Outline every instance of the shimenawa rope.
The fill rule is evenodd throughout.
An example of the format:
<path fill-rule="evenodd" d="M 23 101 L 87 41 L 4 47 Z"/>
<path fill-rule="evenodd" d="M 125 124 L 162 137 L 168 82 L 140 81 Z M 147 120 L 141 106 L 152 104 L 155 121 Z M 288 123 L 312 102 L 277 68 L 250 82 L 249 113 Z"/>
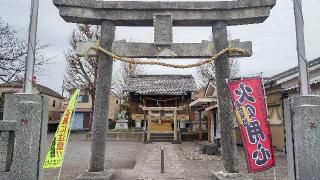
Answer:
<path fill-rule="evenodd" d="M 88 57 L 88 53 L 90 49 L 98 50 L 99 51 L 117 60 L 131 64 L 140 65 L 158 65 L 167 67 L 178 68 L 183 69 L 196 67 L 204 65 L 209 63 L 212 61 L 214 61 L 223 55 L 227 53 L 233 53 L 246 54 L 247 52 L 247 50 L 238 48 L 231 48 L 229 47 L 222 50 L 213 56 L 207 59 L 199 61 L 200 62 L 184 65 L 174 64 L 166 63 L 158 61 L 144 61 L 137 59 L 125 57 L 122 57 L 111 52 L 99 46 L 93 46 L 88 49 L 84 56 L 85 58 Z"/>

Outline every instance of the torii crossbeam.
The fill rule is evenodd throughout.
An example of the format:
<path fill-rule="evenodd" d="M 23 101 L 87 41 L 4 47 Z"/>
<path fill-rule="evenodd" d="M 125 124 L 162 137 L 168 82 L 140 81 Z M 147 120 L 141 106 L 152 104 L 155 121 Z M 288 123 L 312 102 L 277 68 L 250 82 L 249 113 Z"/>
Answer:
<path fill-rule="evenodd" d="M 172 2 L 120 1 L 84 0 L 53 0 L 53 3 L 58 7 L 60 15 L 68 22 L 101 25 L 101 47 L 109 51 L 115 51 L 120 55 L 130 57 L 144 57 L 151 58 L 155 57 L 170 58 L 186 58 L 207 57 L 228 47 L 227 34 L 227 26 L 260 23 L 264 22 L 270 14 L 270 10 L 275 6 L 277 0 L 249 0 L 227 1 L 189 2 Z M 91 156 L 89 170 L 82 174 L 78 179 L 93 179 L 99 177 L 102 179 L 106 179 L 110 178 L 112 174 L 108 171 L 104 171 L 104 163 L 106 140 L 106 121 L 108 112 L 109 94 L 111 86 L 112 68 L 112 58 L 101 53 L 99 53 L 100 58 L 98 70 L 98 76 L 96 84 L 96 95 L 93 119 Z M 223 160 L 224 166 L 227 172 L 238 172 L 234 128 L 234 119 L 230 97 L 225 81 L 230 75 L 229 63 L 227 55 L 223 55 L 215 61 L 219 116 L 221 128 L 221 142 L 223 153 Z M 212 26 L 213 41 L 194 44 L 177 44 L 173 42 L 172 26 Z M 140 43 L 114 42 L 115 26 L 154 26 L 154 44 L 150 43 Z M 233 45 L 246 47 L 249 53 L 243 56 L 251 56 L 251 43 L 242 43 L 238 42 Z M 205 44 L 211 44 L 207 50 Z"/>
<path fill-rule="evenodd" d="M 213 23 L 217 21 L 223 21 L 227 23 L 227 26 L 234 25 L 241 25 L 246 24 L 261 23 L 268 18 L 271 9 L 275 4 L 276 0 L 249 0 L 227 1 L 187 2 L 164 2 L 160 1 L 156 2 L 136 1 L 112 1 L 90 0 L 53 0 L 53 2 L 59 9 L 59 13 L 67 22 L 92 24 L 99 25 L 106 20 L 112 21 L 117 26 L 153 26 L 154 16 L 158 14 L 164 15 L 168 14 L 172 16 L 172 21 L 174 26 L 212 26 Z"/>

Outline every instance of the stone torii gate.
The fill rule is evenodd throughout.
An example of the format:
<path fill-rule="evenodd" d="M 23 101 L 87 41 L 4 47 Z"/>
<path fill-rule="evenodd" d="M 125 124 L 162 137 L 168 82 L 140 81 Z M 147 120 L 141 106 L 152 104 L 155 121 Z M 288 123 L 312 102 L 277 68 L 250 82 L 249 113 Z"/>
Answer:
<path fill-rule="evenodd" d="M 112 1 L 90 0 L 52 0 L 59 10 L 60 16 L 68 22 L 101 25 L 101 47 L 120 56 L 140 58 L 203 58 L 210 57 L 214 54 L 228 47 L 228 46 L 247 49 L 248 54 L 235 54 L 223 55 L 215 61 L 219 116 L 221 123 L 221 141 L 223 153 L 223 160 L 224 166 L 227 172 L 238 172 L 234 128 L 234 119 L 230 97 L 227 88 L 225 80 L 229 78 L 230 72 L 228 64 L 228 57 L 242 57 L 251 55 L 251 43 L 235 41 L 227 42 L 227 26 L 260 23 L 264 22 L 269 16 L 271 8 L 276 4 L 276 0 L 247 0 L 212 2 L 153 2 L 131 1 Z M 78 179 L 93 179 L 99 177 L 99 179 L 107 179 L 111 177 L 111 172 L 104 169 L 105 150 L 106 142 L 106 122 L 108 111 L 109 94 L 111 86 L 112 66 L 113 63 L 112 58 L 102 53 L 99 53 L 98 77 L 96 84 L 96 95 L 93 121 L 91 155 L 89 170 L 83 173 Z M 213 41 L 204 41 L 201 43 L 173 43 L 172 26 L 212 26 Z M 154 26 L 154 43 L 130 43 L 123 41 L 114 42 L 116 26 Z"/>

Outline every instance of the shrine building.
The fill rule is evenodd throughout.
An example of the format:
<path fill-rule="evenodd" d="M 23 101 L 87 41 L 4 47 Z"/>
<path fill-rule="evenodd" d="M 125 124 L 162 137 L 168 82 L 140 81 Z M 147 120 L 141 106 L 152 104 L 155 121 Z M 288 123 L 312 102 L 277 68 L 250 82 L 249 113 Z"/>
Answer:
<path fill-rule="evenodd" d="M 126 85 L 124 92 L 128 93 L 128 102 L 130 109 L 131 117 L 136 123 L 136 127 L 143 126 L 147 136 L 147 140 L 152 139 L 155 134 L 172 134 L 173 141 L 180 141 L 178 135 L 179 137 L 180 128 L 185 129 L 187 123 L 194 120 L 194 112 L 192 112 L 189 105 L 192 100 L 192 93 L 197 90 L 195 80 L 192 75 L 136 75 L 130 77 Z"/>

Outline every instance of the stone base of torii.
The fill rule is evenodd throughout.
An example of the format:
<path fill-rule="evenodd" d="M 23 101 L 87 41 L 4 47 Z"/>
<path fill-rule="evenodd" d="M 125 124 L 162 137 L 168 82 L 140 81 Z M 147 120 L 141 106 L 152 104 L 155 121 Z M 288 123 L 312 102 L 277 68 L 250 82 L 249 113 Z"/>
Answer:
<path fill-rule="evenodd" d="M 58 7 L 60 15 L 68 22 L 101 25 L 101 41 L 100 46 L 108 51 L 112 51 L 120 56 L 143 58 L 152 58 L 156 57 L 167 58 L 207 58 L 226 48 L 230 45 L 227 39 L 227 26 L 257 23 L 262 23 L 268 18 L 271 8 L 276 4 L 275 0 L 253 0 L 193 2 L 162 2 L 122 1 L 80 0 L 53 0 L 53 3 Z M 112 58 L 99 52 L 98 76 L 96 84 L 96 95 L 93 119 L 91 155 L 89 170 L 82 174 L 78 179 L 107 179 L 111 178 L 111 171 L 104 169 L 107 123 L 108 106 L 112 75 Z M 238 167 L 236 155 L 236 145 L 234 131 L 234 119 L 230 97 L 225 80 L 229 78 L 230 73 L 228 57 L 246 57 L 251 55 L 251 42 L 248 46 L 239 42 L 234 44 L 246 47 L 249 53 L 244 55 L 238 54 L 226 54 L 215 60 L 217 91 L 219 112 L 218 113 L 221 123 L 221 142 L 223 154 L 223 162 L 225 170 L 230 173 L 238 172 Z M 206 43 L 173 43 L 172 26 L 203 26 L 212 27 L 212 31 L 213 37 L 212 46 L 202 46 Z M 114 38 L 116 26 L 154 26 L 154 44 L 150 43 L 117 43 L 123 48 L 117 48 Z"/>

